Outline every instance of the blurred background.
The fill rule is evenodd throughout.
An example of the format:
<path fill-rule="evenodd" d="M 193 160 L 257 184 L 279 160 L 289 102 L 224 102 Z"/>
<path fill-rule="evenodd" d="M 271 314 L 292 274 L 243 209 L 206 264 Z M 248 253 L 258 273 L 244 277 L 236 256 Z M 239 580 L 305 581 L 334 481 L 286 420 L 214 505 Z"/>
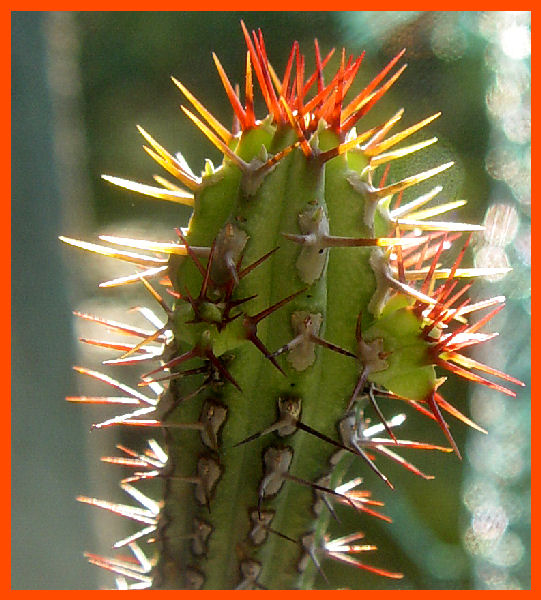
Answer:
<path fill-rule="evenodd" d="M 526 12 L 79 12 L 12 12 L 12 21 L 12 589 L 92 589 L 113 584 L 111 578 L 85 562 L 83 550 L 110 555 L 110 545 L 124 524 L 74 500 L 80 494 L 127 502 L 116 486 L 118 467 L 99 463 L 99 456 L 113 454 L 117 431 L 87 432 L 103 411 L 66 404 L 64 396 L 98 393 L 93 384 L 71 370 L 73 363 L 97 368 L 104 355 L 76 343 L 79 336 L 93 337 L 90 325 L 73 321 L 72 308 L 121 320 L 126 309 L 148 299 L 130 286 L 99 291 L 96 283 L 122 274 L 114 261 L 92 257 L 60 245 L 58 234 L 94 241 L 99 232 L 167 241 L 174 227 L 186 224 L 187 212 L 175 205 L 169 206 L 116 189 L 99 178 L 102 172 L 150 183 L 156 170 L 143 149 L 135 124 L 140 124 L 171 152 L 181 151 L 196 174 L 208 155 L 217 164 L 221 158 L 179 110 L 180 96 L 169 76 L 178 77 L 222 122 L 230 123 L 231 113 L 210 55 L 215 50 L 232 81 L 241 81 L 245 52 L 239 21 L 263 29 L 268 55 L 278 73 L 282 71 L 295 38 L 311 62 L 314 36 L 318 38 L 323 55 L 332 47 L 366 55 L 358 80 L 366 83 L 404 46 L 408 67 L 398 83 L 366 118 L 367 127 L 405 107 L 404 128 L 440 110 L 444 114 L 429 127 L 440 143 L 390 169 L 393 181 L 452 159 L 457 164 L 442 176 L 444 200 L 468 199 L 459 220 L 485 223 L 486 231 L 476 237 L 467 259 L 479 266 L 513 266 L 513 272 L 498 280 L 478 282 L 472 290 L 472 297 L 508 296 L 507 307 L 489 326 L 501 336 L 483 348 L 475 357 L 528 383 L 515 399 L 450 378 L 444 388 L 445 396 L 490 433 L 486 437 L 448 418 L 464 459 L 412 452 L 406 457 L 437 479 L 427 482 L 392 464 L 382 465 L 398 490 L 391 492 L 376 478 L 365 479 L 375 498 L 384 501 L 393 525 L 341 511 L 345 531 L 361 529 L 379 549 L 370 562 L 406 574 L 402 581 L 385 580 L 340 564 L 324 566 L 333 587 L 357 589 L 529 589 L 530 583 L 530 13 Z M 412 414 L 401 437 L 443 443 L 443 437 Z"/>

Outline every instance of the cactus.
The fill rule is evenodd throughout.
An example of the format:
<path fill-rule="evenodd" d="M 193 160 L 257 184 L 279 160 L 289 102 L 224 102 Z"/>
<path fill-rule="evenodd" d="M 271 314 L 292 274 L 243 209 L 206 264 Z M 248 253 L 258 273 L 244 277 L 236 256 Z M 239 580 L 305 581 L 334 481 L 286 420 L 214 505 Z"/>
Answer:
<path fill-rule="evenodd" d="M 104 175 L 108 182 L 143 194 L 194 207 L 188 228 L 176 228 L 174 243 L 102 236 L 103 245 L 62 237 L 70 245 L 135 264 L 137 273 L 101 284 L 111 286 L 140 282 L 166 314 L 163 321 L 146 308 L 154 332 L 86 314 L 78 315 L 133 337 L 130 344 L 85 340 L 123 353 L 108 363 L 147 365 L 136 390 L 99 372 L 76 366 L 77 370 L 122 392 L 120 397 L 73 397 L 74 401 L 132 406 L 94 427 L 135 426 L 153 433 L 144 452 L 120 446 L 123 455 L 105 459 L 132 471 L 120 485 L 140 506 L 129 506 L 81 496 L 80 501 L 126 516 L 143 527 L 114 546 L 131 548 L 134 560 L 88 555 L 90 561 L 115 573 L 120 588 L 189 589 L 310 589 L 318 572 L 325 578 L 324 560 L 334 559 L 388 578 L 402 577 L 392 567 L 363 556 L 375 546 L 357 542 L 364 536 L 359 530 L 332 540 L 327 532 L 337 502 L 366 517 L 388 520 L 359 479 L 347 479 L 351 463 L 360 461 L 369 477 L 378 477 L 393 488 L 380 457 L 392 460 L 419 476 L 430 478 L 398 453 L 401 447 L 460 453 L 444 416 L 445 412 L 474 428 L 482 429 L 440 395 L 440 368 L 512 396 L 514 392 L 492 379 L 522 385 L 518 380 L 467 357 L 461 350 L 494 337 L 479 330 L 504 306 L 502 296 L 471 304 L 457 281 L 502 271 L 460 267 L 471 236 L 480 226 L 431 219 L 461 206 L 462 200 L 429 206 L 441 187 L 402 203 L 403 192 L 453 166 L 451 162 L 388 184 L 390 163 L 436 143 L 436 137 L 404 147 L 399 144 L 440 116 L 436 114 L 391 135 L 402 115 L 402 109 L 376 128 L 362 129 L 361 119 L 401 76 L 401 51 L 362 91 L 345 101 L 363 59 L 342 56 L 336 73 L 325 81 L 324 70 L 333 52 L 323 58 L 315 41 L 315 71 L 308 76 L 298 44 L 294 42 L 283 77 L 279 78 L 268 60 L 261 31 L 249 33 L 242 24 L 247 47 L 244 98 L 231 84 L 216 55 L 214 61 L 235 115 L 232 131 L 223 126 L 181 82 L 173 80 L 195 110 L 181 108 L 225 158 L 218 168 L 208 160 L 200 177 L 194 175 L 181 155 L 172 155 L 140 127 L 148 154 L 178 182 L 156 176 L 159 187 Z M 440 427 L 448 446 L 399 439 L 392 430 L 406 419 L 402 413 L 387 418 L 377 402 L 405 406 Z M 253 103 L 256 81 L 269 114 L 257 120 Z M 162 495 L 159 502 L 141 491 L 147 480 L 161 483 Z M 456 242 L 461 249 L 447 268 L 444 255 Z"/>

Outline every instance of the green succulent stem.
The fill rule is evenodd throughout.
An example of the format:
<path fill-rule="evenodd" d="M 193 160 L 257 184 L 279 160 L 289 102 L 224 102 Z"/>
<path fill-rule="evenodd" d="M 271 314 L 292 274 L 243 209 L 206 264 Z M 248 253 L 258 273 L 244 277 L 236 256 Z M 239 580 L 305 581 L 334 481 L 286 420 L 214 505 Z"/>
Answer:
<path fill-rule="evenodd" d="M 395 579 L 403 575 L 368 564 L 356 557 L 364 548 L 351 543 L 363 537 L 359 531 L 331 541 L 327 529 L 337 501 L 360 513 L 369 492 L 343 492 L 359 485 L 345 480 L 352 460 L 393 487 L 375 460 L 380 454 L 420 476 L 431 479 L 397 452 L 401 447 L 446 451 L 452 448 L 398 439 L 390 429 L 404 421 L 403 414 L 386 421 L 375 396 L 406 404 L 436 421 L 455 453 L 459 454 L 441 410 L 479 428 L 439 395 L 438 366 L 513 396 L 514 392 L 471 371 L 481 371 L 521 386 L 520 381 L 461 355 L 460 350 L 490 338 L 478 331 L 499 308 L 472 325 L 467 321 L 471 313 L 501 303 L 500 296 L 471 306 L 454 290 L 464 250 L 448 270 L 439 268 L 449 232 L 475 231 L 478 226 L 428 221 L 430 215 L 454 209 L 457 202 L 417 212 L 441 190 L 440 186 L 401 207 L 402 192 L 450 167 L 451 162 L 388 185 L 378 166 L 428 147 L 435 139 L 394 150 L 394 146 L 432 121 L 436 114 L 390 137 L 386 136 L 404 112 L 357 136 L 356 126 L 364 114 L 392 86 L 404 68 L 384 80 L 401 56 L 401 52 L 348 104 L 344 100 L 362 59 L 343 60 L 335 77 L 326 85 L 316 42 L 316 72 L 304 82 L 304 62 L 295 43 L 283 81 L 278 79 L 268 61 L 261 34 L 250 36 L 243 26 L 248 48 L 244 107 L 217 60 L 218 69 L 236 116 L 238 133 L 228 132 L 181 83 L 175 82 L 207 124 L 185 108 L 186 113 L 225 157 L 217 168 L 208 160 L 199 179 L 141 129 L 155 159 L 194 193 L 185 192 L 164 179 L 163 189 L 108 176 L 110 182 L 145 194 L 194 206 L 187 230 L 177 229 L 179 243 L 160 243 L 104 236 L 109 242 L 131 248 L 125 251 L 65 238 L 66 243 L 133 263 L 143 269 L 123 283 L 140 279 L 165 310 L 168 322 L 149 335 L 140 330 L 86 315 L 82 316 L 137 338 L 136 345 L 96 343 L 126 352 L 117 362 L 159 359 L 159 365 L 144 373 L 141 384 L 152 386 L 167 379 L 157 403 L 100 373 L 77 369 L 128 393 L 128 402 L 145 405 L 112 421 L 116 424 L 161 426 L 166 443 L 162 451 L 152 439 L 151 452 L 143 455 L 124 449 L 130 458 L 110 460 L 126 466 L 153 467 L 151 473 L 137 472 L 128 481 L 155 477 L 163 486 L 160 504 L 123 485 L 146 508 L 142 510 L 83 497 L 82 501 L 150 523 L 150 527 L 116 545 L 130 545 L 140 565 L 92 556 L 93 561 L 142 587 L 158 589 L 310 589 L 328 557 Z M 270 115 L 258 122 L 253 111 L 252 78 L 258 81 Z M 175 300 L 171 308 L 146 279 L 159 273 Z M 153 535 L 154 561 L 144 560 L 137 539 Z M 490 270 L 462 269 L 459 276 L 475 276 Z M 103 402 L 101 398 L 78 398 L 86 402 Z M 317 90 L 309 101 L 306 96 L 312 85 Z M 364 416 L 368 406 L 377 419 Z M 162 344 L 162 356 L 151 344 Z"/>

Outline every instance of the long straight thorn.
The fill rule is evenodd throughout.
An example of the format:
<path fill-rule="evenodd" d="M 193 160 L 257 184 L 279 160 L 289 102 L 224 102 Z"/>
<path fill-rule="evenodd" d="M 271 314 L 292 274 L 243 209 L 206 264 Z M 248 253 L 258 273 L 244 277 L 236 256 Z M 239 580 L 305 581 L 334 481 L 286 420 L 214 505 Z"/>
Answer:
<path fill-rule="evenodd" d="M 256 324 L 292 300 L 296 297 L 305 292 L 309 288 L 305 287 L 298 291 L 286 297 L 267 308 L 263 310 L 255 315 L 248 317 L 252 323 Z"/>

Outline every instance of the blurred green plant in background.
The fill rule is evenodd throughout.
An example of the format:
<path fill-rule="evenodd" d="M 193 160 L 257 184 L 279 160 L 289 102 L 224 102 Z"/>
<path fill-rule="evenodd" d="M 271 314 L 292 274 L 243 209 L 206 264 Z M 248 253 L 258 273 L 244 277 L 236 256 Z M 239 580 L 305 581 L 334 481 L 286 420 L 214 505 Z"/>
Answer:
<path fill-rule="evenodd" d="M 308 55 L 316 36 L 324 53 L 332 47 L 367 51 L 360 75 L 366 81 L 404 46 L 408 68 L 399 82 L 367 118 L 370 123 L 404 106 L 406 126 L 440 110 L 443 114 L 430 129 L 440 140 L 434 152 L 391 172 L 393 179 L 423 170 L 423 162 L 457 162 L 445 180 L 446 200 L 468 199 L 460 220 L 485 223 L 487 230 L 475 240 L 471 254 L 477 266 L 512 266 L 514 271 L 503 280 L 478 284 L 472 295 L 507 295 L 509 304 L 494 323 L 501 336 L 487 347 L 492 365 L 529 382 L 530 306 L 530 50 L 530 15 L 526 12 L 179 12 L 149 12 L 12 12 L 13 84 L 13 320 L 14 326 L 13 445 L 13 587 L 17 589 L 78 589 L 107 585 L 107 579 L 83 561 L 82 550 L 97 547 L 92 538 L 117 524 L 100 514 L 92 524 L 87 509 L 74 503 L 76 492 L 110 496 L 114 484 L 106 465 L 96 465 L 97 457 L 112 450 L 115 440 L 103 432 L 86 433 L 95 415 L 64 405 L 63 395 L 75 395 L 79 381 L 69 377 L 69 364 L 82 362 L 73 356 L 77 332 L 70 331 L 70 306 L 100 314 L 97 304 L 126 304 L 127 291 L 98 292 L 95 282 L 108 278 L 110 265 L 60 251 L 55 239 L 59 233 L 91 239 L 96 231 L 161 240 L 188 218 L 182 208 L 162 206 L 109 186 L 100 177 L 102 172 L 151 183 L 154 170 L 135 125 L 140 124 L 167 148 L 181 151 L 196 173 L 206 157 L 221 159 L 179 110 L 180 97 L 169 76 L 179 77 L 224 124 L 232 119 L 210 56 L 215 50 L 233 81 L 241 81 L 245 52 L 238 21 L 263 30 L 270 59 L 280 72 L 295 38 Z M 384 500 L 393 525 L 367 519 L 360 526 L 379 549 L 379 563 L 406 573 L 403 581 L 388 581 L 338 564 L 326 566 L 325 572 L 335 586 L 362 589 L 526 589 L 530 586 L 529 553 L 529 387 L 514 401 L 483 389 L 471 392 L 463 382 L 448 382 L 447 392 L 457 407 L 490 431 L 488 437 L 452 422 L 453 434 L 466 455 L 462 463 L 453 456 L 415 456 L 416 465 L 437 478 L 427 482 L 390 465 L 388 469 L 397 489 L 391 493 L 383 483 L 362 473 L 376 498 Z M 413 415 L 404 434 L 414 439 L 424 439 Z M 342 510 L 339 515 L 344 524 L 359 517 Z"/>

